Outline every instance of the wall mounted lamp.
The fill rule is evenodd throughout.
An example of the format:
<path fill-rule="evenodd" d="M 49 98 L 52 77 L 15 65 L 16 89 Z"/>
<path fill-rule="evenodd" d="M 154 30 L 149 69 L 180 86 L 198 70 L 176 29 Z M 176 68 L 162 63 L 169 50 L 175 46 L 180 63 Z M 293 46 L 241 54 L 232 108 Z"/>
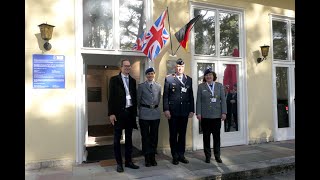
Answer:
<path fill-rule="evenodd" d="M 265 45 L 264 46 L 260 46 L 261 50 L 261 55 L 262 53 L 263 58 L 257 58 L 257 62 L 259 63 L 263 61 L 264 60 L 266 60 L 267 55 L 268 57 L 269 47 L 271 46 Z"/>
<path fill-rule="evenodd" d="M 47 24 L 48 23 L 41 23 L 43 24 L 38 25 L 40 29 L 41 34 L 41 38 L 45 41 L 46 41 L 44 45 L 43 46 L 45 50 L 49 51 L 52 47 L 50 43 L 48 42 L 52 37 L 53 29 L 55 26 Z"/>

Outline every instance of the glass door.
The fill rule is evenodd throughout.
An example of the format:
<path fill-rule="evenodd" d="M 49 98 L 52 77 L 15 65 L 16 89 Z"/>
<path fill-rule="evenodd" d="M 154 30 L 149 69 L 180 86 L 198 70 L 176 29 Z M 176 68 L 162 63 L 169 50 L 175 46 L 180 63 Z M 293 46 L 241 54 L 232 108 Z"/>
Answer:
<path fill-rule="evenodd" d="M 227 99 L 228 99 L 227 106 L 228 111 L 227 120 L 223 121 L 221 127 L 221 147 L 226 146 L 245 144 L 245 123 L 244 119 L 245 111 L 243 90 L 244 88 L 244 83 L 243 78 L 241 78 L 242 71 L 241 62 L 229 62 L 206 60 L 202 60 L 198 59 L 200 60 L 196 60 L 197 71 L 193 73 L 193 79 L 195 79 L 193 82 L 194 94 L 195 102 L 197 98 L 197 93 L 198 85 L 202 83 L 204 72 L 208 68 L 212 68 L 216 72 L 217 76 L 216 82 L 220 82 L 224 85 Z M 201 128 L 200 121 L 194 115 L 193 120 L 193 136 L 194 150 L 199 149 L 203 149 L 203 133 Z M 212 136 L 211 138 L 211 148 L 212 146 Z"/>
<path fill-rule="evenodd" d="M 275 89 L 274 94 L 275 99 L 274 108 L 274 112 L 275 126 L 276 132 L 275 137 L 276 141 L 289 140 L 295 138 L 295 95 L 295 69 L 294 65 L 276 65 L 274 68 L 274 85 Z"/>

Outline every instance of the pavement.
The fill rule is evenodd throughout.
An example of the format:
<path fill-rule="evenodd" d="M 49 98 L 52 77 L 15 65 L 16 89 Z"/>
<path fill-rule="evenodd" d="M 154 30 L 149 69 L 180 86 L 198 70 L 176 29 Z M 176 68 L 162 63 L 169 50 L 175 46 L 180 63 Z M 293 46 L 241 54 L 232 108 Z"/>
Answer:
<path fill-rule="evenodd" d="M 171 163 L 171 155 L 157 154 L 156 158 L 158 166 L 144 167 L 144 158 L 141 156 L 134 159 L 135 164 L 139 165 L 141 169 L 132 169 L 124 167 L 124 172 L 120 173 L 116 172 L 116 165 L 105 166 L 101 166 L 101 163 L 85 163 L 78 165 L 67 166 L 46 168 L 34 170 L 25 170 L 25 180 L 51 180 L 55 179 L 64 180 L 98 180 L 115 179 L 120 180 L 139 179 L 148 180 L 187 179 L 201 180 L 208 179 L 252 179 L 269 175 L 291 171 L 295 171 L 295 140 L 287 140 L 289 141 L 271 142 L 248 145 L 244 145 L 225 147 L 221 147 L 221 158 L 224 163 L 217 163 L 213 156 L 210 163 L 204 163 L 205 158 L 203 150 L 192 151 L 184 153 L 190 164 L 184 164 L 180 162 L 177 166 Z"/>

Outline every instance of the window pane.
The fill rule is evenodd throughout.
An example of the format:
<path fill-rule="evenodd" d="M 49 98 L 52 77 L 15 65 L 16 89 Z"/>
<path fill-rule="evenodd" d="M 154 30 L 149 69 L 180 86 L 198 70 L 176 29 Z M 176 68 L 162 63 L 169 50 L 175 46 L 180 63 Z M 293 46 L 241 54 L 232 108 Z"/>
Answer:
<path fill-rule="evenodd" d="M 216 52 L 215 37 L 215 13 L 214 11 L 194 9 L 194 17 L 200 14 L 203 16 L 195 25 L 194 27 L 195 37 L 195 54 L 210 55 L 216 55 L 215 50 Z"/>
<path fill-rule="evenodd" d="M 291 31 L 292 45 L 292 59 L 295 60 L 295 24 L 291 24 Z"/>
<path fill-rule="evenodd" d="M 274 19 L 272 23 L 273 33 L 273 51 L 274 59 L 281 60 L 288 60 L 288 55 L 287 57 L 288 52 L 287 37 L 287 24 L 286 22 L 274 21 Z"/>
<path fill-rule="evenodd" d="M 132 50 L 132 46 L 133 46 L 137 38 L 146 28 L 146 19 L 144 11 L 144 0 L 120 0 L 120 9 L 119 13 L 120 29 L 120 49 L 125 50 Z"/>
<path fill-rule="evenodd" d="M 237 79 L 238 79 L 239 69 L 238 65 L 234 64 L 223 64 L 223 83 L 225 92 L 227 108 L 227 114 L 226 119 L 224 123 L 225 132 L 229 132 L 238 131 L 239 129 L 238 106 L 239 104 L 240 106 L 238 99 L 239 101 L 237 90 L 238 83 Z"/>
<path fill-rule="evenodd" d="M 83 47 L 104 48 L 109 49 L 113 49 L 113 21 L 112 4 L 112 0 L 83 0 Z"/>
<path fill-rule="evenodd" d="M 220 55 L 223 56 L 233 56 L 238 57 L 239 55 L 239 48 L 238 50 L 239 44 L 239 16 L 238 14 L 226 13 L 219 13 L 220 36 Z"/>
<path fill-rule="evenodd" d="M 288 68 L 286 67 L 276 67 L 276 81 L 277 99 L 277 103 L 278 123 L 278 128 L 284 128 L 289 127 L 289 116 L 288 111 L 289 113 L 288 98 Z"/>

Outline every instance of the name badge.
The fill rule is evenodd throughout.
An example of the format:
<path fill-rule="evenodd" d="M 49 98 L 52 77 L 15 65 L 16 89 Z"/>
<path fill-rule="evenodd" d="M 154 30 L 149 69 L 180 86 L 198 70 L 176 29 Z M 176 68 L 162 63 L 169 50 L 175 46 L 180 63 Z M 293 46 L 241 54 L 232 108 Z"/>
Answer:
<path fill-rule="evenodd" d="M 186 91 L 187 93 L 187 88 L 183 87 L 182 86 L 181 91 L 185 93 Z"/>
<path fill-rule="evenodd" d="M 127 100 L 131 100 L 131 95 L 127 95 L 126 98 Z"/>
<path fill-rule="evenodd" d="M 216 98 L 210 98 L 211 100 L 211 102 L 216 102 Z"/>

